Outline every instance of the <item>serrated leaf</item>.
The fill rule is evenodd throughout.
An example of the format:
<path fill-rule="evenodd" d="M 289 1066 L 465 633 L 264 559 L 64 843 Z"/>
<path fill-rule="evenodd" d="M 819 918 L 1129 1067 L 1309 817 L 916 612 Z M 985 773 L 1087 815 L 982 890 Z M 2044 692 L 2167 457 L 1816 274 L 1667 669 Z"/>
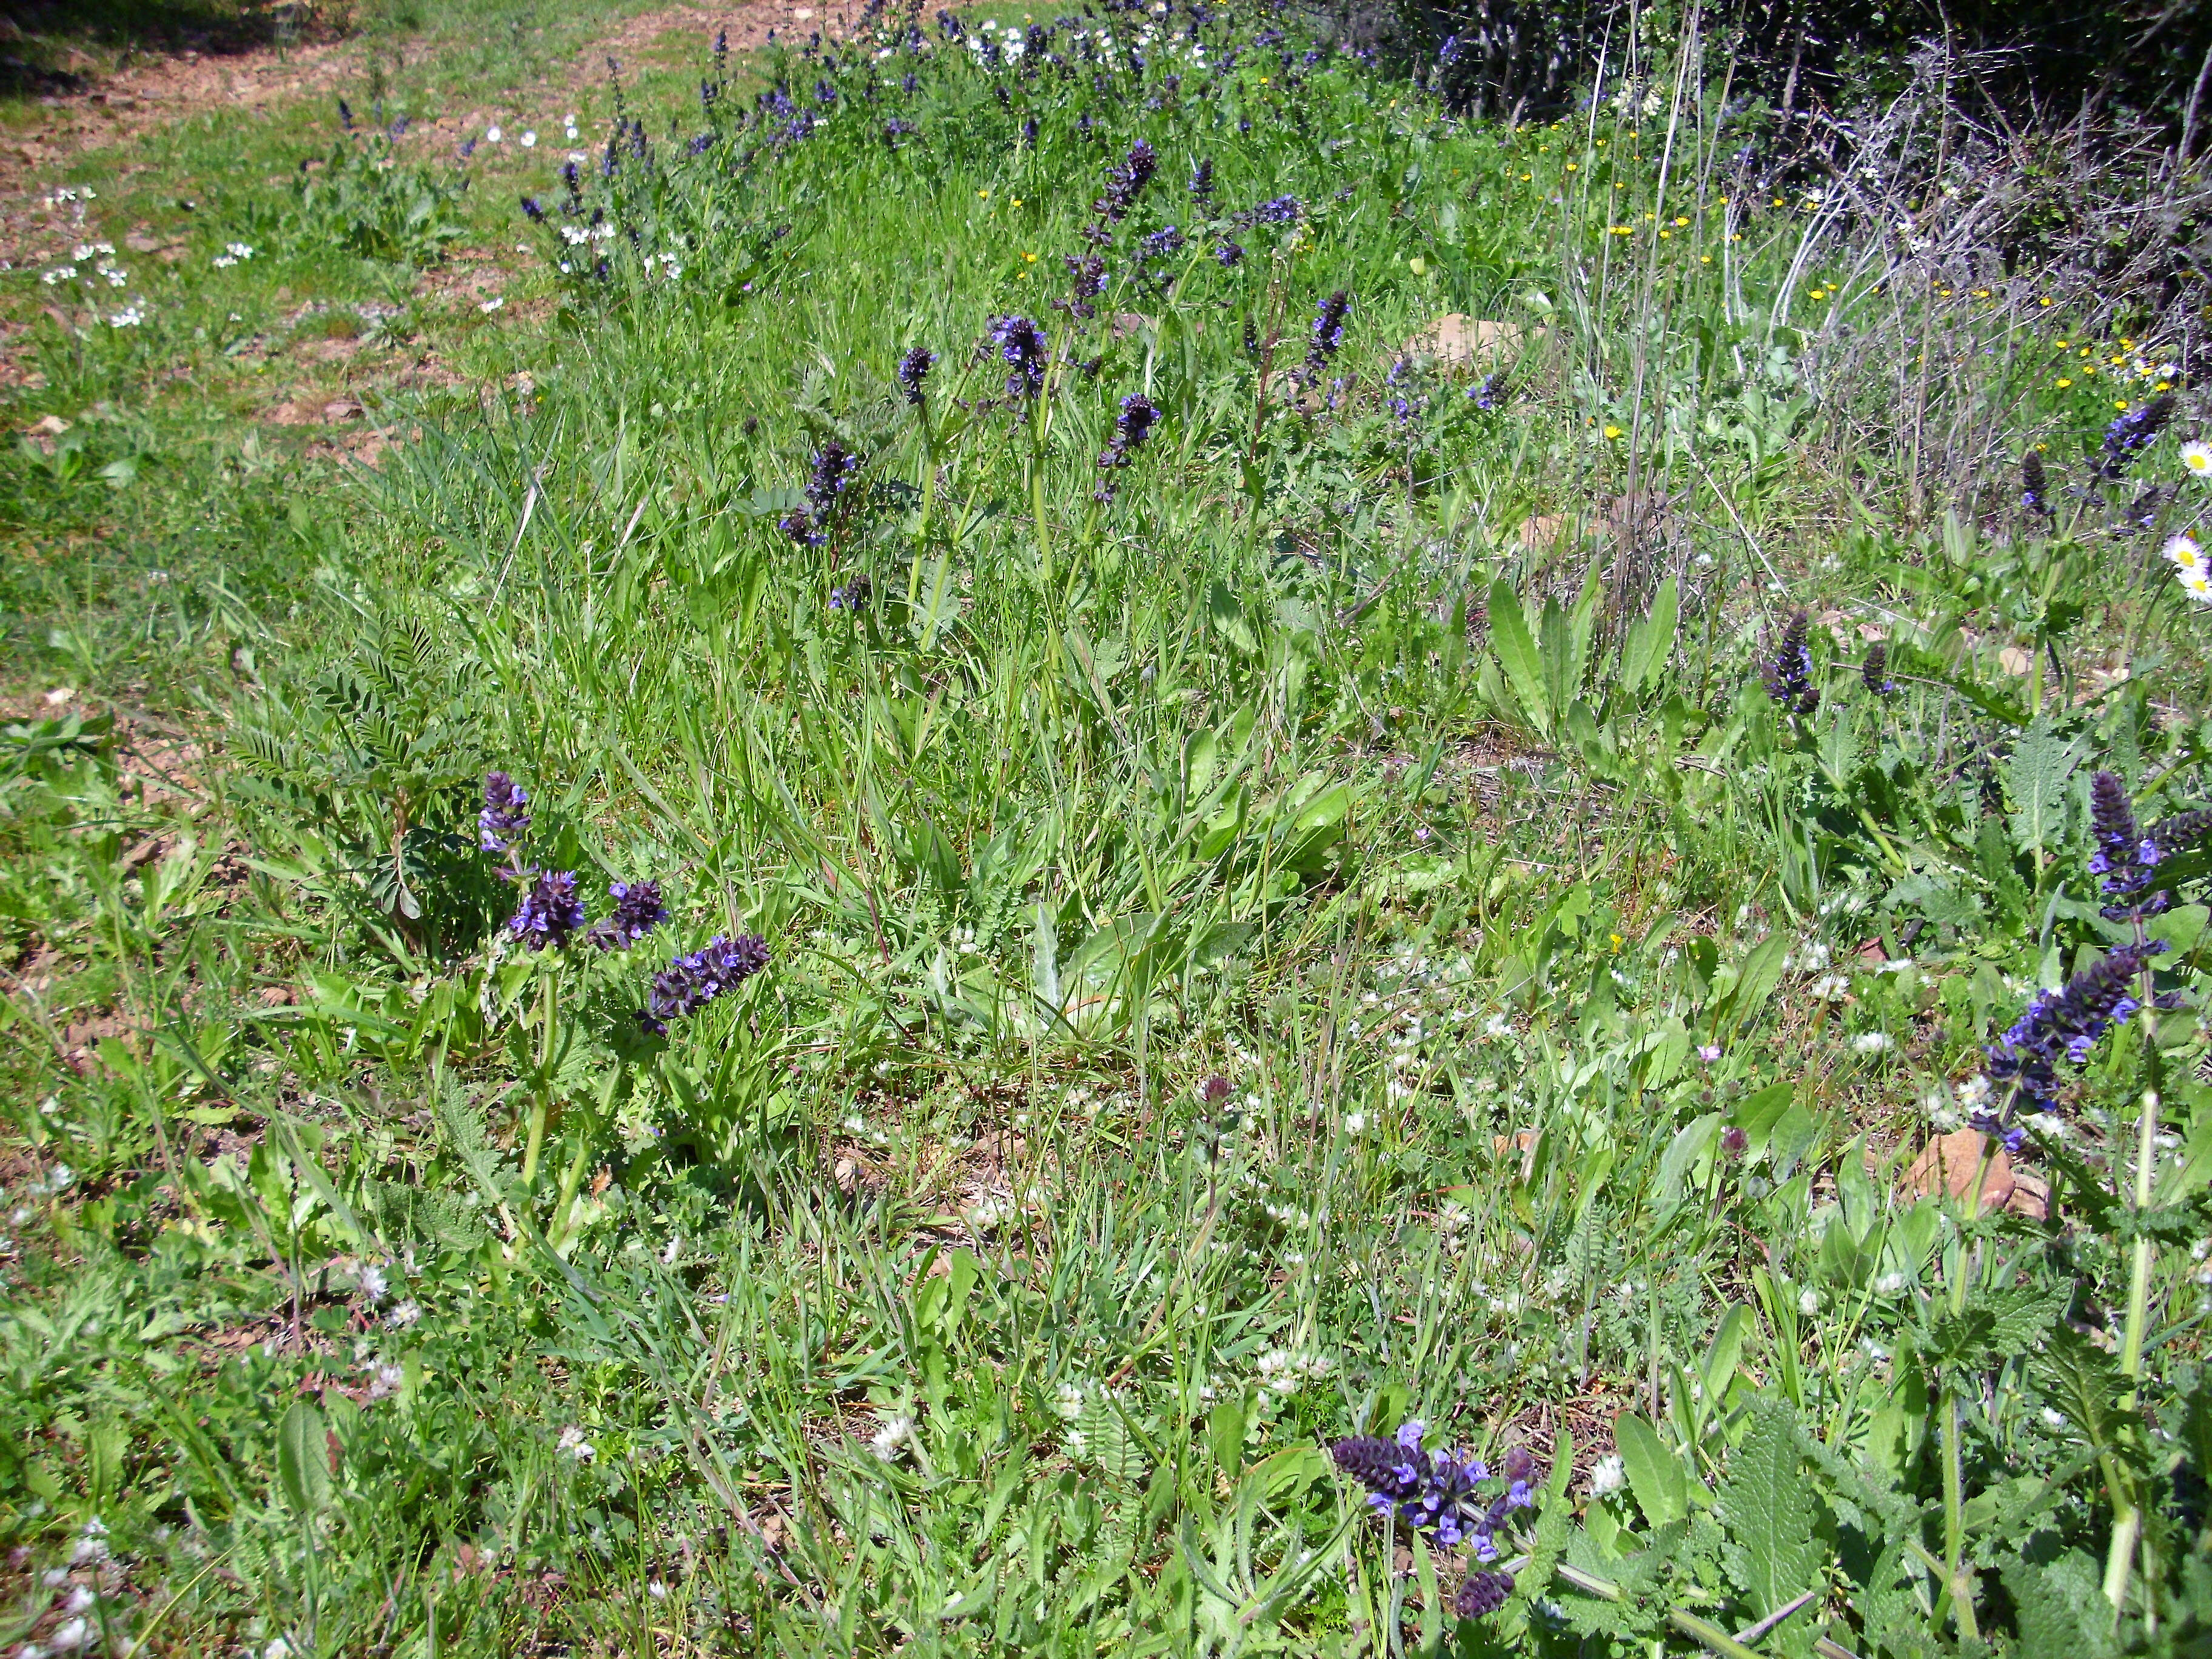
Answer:
<path fill-rule="evenodd" d="M 1823 1569 L 1823 1552 L 1814 1535 L 1815 1506 L 1804 1475 L 1793 1413 L 1787 1405 L 1757 1396 L 1747 1403 L 1751 1427 L 1731 1456 L 1719 1494 L 1719 1509 L 1731 1540 L 1723 1551 L 1723 1563 L 1755 1613 L 1764 1618 L 1815 1585 Z"/>
<path fill-rule="evenodd" d="M 2080 1549 L 2072 1549 L 2045 1563 L 2017 1560 L 2005 1567 L 2000 1576 L 2017 1609 L 2020 1659 L 2100 1659 L 2116 1651 L 2112 1635 L 2112 1609 L 2103 1595 L 2097 1565 Z"/>
<path fill-rule="evenodd" d="M 2021 734 L 2003 769 L 2006 792 L 2011 805 L 2009 821 L 2015 846 L 2023 850 L 2052 848 L 2063 840 L 2068 781 L 2080 762 L 2078 744 L 2059 738 L 2046 717 L 2039 716 Z"/>

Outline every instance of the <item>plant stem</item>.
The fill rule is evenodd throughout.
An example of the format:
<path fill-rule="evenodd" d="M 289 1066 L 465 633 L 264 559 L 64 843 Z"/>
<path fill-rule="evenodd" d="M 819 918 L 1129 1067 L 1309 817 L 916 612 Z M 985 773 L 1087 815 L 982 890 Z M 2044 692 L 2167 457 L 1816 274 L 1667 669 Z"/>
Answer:
<path fill-rule="evenodd" d="M 550 1115 L 557 1012 L 556 987 L 557 967 L 545 972 L 541 985 L 541 1025 L 539 1061 L 533 1091 L 521 1181 L 526 1189 L 534 1180 Z"/>
<path fill-rule="evenodd" d="M 2151 1074 L 2151 1086 L 2144 1091 L 2139 1121 L 2131 1208 L 2137 1223 L 2152 1206 L 2156 1159 L 2156 1137 L 2162 1080 L 2154 1006 L 2146 983 L 2141 1024 Z M 2118 1403 L 2131 1431 L 2139 1399 L 2134 1384 L 2140 1379 L 2154 1248 L 2153 1241 L 2138 1228 L 2132 1243 L 2129 1294 L 2119 1357 L 2121 1372 L 2130 1385 Z M 2134 1553 L 2142 1532 L 2142 1515 L 2130 1484 L 2109 1483 L 2115 1510 L 2102 1589 L 2117 1618 L 2124 1609 Z"/>

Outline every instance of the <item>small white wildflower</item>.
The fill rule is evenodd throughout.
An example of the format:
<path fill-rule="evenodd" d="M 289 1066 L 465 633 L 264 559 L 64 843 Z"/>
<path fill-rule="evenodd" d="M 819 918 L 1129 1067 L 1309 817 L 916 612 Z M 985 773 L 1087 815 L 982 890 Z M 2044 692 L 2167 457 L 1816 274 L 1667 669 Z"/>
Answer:
<path fill-rule="evenodd" d="M 356 1280 L 360 1291 L 373 1307 L 381 1303 L 389 1293 L 388 1282 L 381 1268 L 376 1264 L 364 1262 L 356 1269 Z"/>
<path fill-rule="evenodd" d="M 649 1598 L 657 1601 L 665 1601 L 668 1595 L 668 1588 L 663 1581 L 654 1579 L 648 1582 L 646 1587 L 647 1593 Z"/>
<path fill-rule="evenodd" d="M 1992 1085 L 1986 1075 L 1978 1073 L 1956 1085 L 1954 1092 L 1958 1107 L 1963 1111 L 1971 1113 L 1984 1105 L 1990 1098 Z"/>
<path fill-rule="evenodd" d="M 1346 1115 L 1343 1121 L 1346 1132 L 1355 1136 L 1364 1133 L 1368 1124 L 1367 1115 L 1363 1111 L 1354 1111 Z"/>
<path fill-rule="evenodd" d="M 590 1463 L 596 1459 L 596 1448 L 585 1436 L 580 1426 L 572 1425 L 562 1429 L 556 1443 L 556 1450 L 574 1455 L 580 1464 Z"/>
<path fill-rule="evenodd" d="M 1882 1274 L 1875 1279 L 1874 1286 L 1876 1294 L 1885 1297 L 1893 1297 L 1904 1290 L 1908 1281 L 1905 1273 L 1893 1271 Z"/>
<path fill-rule="evenodd" d="M 519 142 L 524 149 L 531 149 L 536 146 L 538 139 L 535 131 L 526 131 L 520 135 Z"/>
<path fill-rule="evenodd" d="M 1079 1382 L 1064 1380 L 1055 1387 L 1050 1409 L 1064 1419 L 1073 1421 L 1082 1414 L 1086 1391 Z"/>
<path fill-rule="evenodd" d="M 52 1632 L 47 1639 L 51 1651 L 57 1653 L 73 1652 L 86 1646 L 93 1639 L 94 1632 L 88 1622 L 81 1616 L 70 1620 Z"/>
<path fill-rule="evenodd" d="M 2201 478 L 2212 479 L 2212 445 L 2199 439 L 2184 443 L 2179 454 L 2185 467 L 2192 474 Z"/>
<path fill-rule="evenodd" d="M 2063 1414 L 2053 1408 L 2046 1407 L 2041 1409 L 2040 1416 L 2045 1424 L 2053 1431 L 2063 1431 L 2068 1426 L 2068 1419 Z"/>
<path fill-rule="evenodd" d="M 2161 549 L 2163 556 L 2185 572 L 2205 570 L 2206 560 L 2201 546 L 2192 536 L 2183 532 L 2170 538 Z"/>
<path fill-rule="evenodd" d="M 87 1613 L 97 1601 L 97 1593 L 88 1586 L 79 1585 L 74 1588 L 64 1603 L 64 1612 L 72 1614 Z"/>
<path fill-rule="evenodd" d="M 282 1636 L 271 1640 L 263 1650 L 262 1659 L 292 1659 L 294 1650 L 290 1644 Z"/>
<path fill-rule="evenodd" d="M 503 136 L 501 129 L 496 125 L 491 125 L 485 133 L 485 142 L 495 144 L 501 143 Z"/>
<path fill-rule="evenodd" d="M 143 321 L 143 313 L 137 305 L 125 307 L 122 311 L 108 314 L 106 320 L 110 328 L 118 329 L 139 326 Z"/>
<path fill-rule="evenodd" d="M 1833 1001 L 1841 1000 L 1847 994 L 1849 988 L 1847 977 L 1839 974 L 1828 974 L 1814 981 L 1808 988 L 1808 994 L 1816 1000 Z"/>
<path fill-rule="evenodd" d="M 394 1329 L 404 1329 L 412 1326 L 421 1319 L 422 1310 L 417 1303 L 410 1299 L 399 1302 L 386 1315 L 384 1322 L 388 1328 Z"/>
<path fill-rule="evenodd" d="M 1891 1038 L 1885 1033 L 1879 1031 L 1869 1031 L 1859 1034 L 1852 1041 L 1851 1046 L 1854 1052 L 1864 1054 L 1872 1054 L 1885 1052 L 1893 1046 Z"/>
<path fill-rule="evenodd" d="M 660 1257 L 662 1265 L 671 1267 L 674 1266 L 681 1257 L 683 1247 L 682 1235 L 672 1235 Z"/>
<path fill-rule="evenodd" d="M 1603 1498 L 1621 1490 L 1626 1483 L 1625 1461 L 1620 1455 L 1608 1455 L 1599 1459 L 1593 1467 L 1589 1483 L 1589 1493 L 1593 1498 Z"/>
<path fill-rule="evenodd" d="M 488 314 L 496 312 L 503 307 L 504 301 L 503 296 L 495 295 L 478 304 L 479 312 Z"/>
<path fill-rule="evenodd" d="M 1819 1291 L 1813 1288 L 1808 1288 L 1802 1292 L 1798 1299 L 1798 1305 L 1801 1315 L 1810 1317 L 1818 1313 L 1822 1304 Z"/>
<path fill-rule="evenodd" d="M 872 1451 L 878 1460 L 886 1462 L 894 1462 L 901 1455 L 904 1447 L 914 1438 L 916 1426 L 915 1418 L 904 1413 L 898 1413 L 884 1419 L 870 1442 Z"/>

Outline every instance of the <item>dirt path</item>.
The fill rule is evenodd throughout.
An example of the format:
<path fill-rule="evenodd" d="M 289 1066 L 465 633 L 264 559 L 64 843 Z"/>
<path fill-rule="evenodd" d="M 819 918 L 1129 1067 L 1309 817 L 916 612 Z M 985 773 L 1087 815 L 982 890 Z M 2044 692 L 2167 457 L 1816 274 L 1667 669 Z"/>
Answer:
<path fill-rule="evenodd" d="M 185 52 L 126 67 L 82 94 L 50 95 L 40 100 L 52 113 L 33 136 L 15 139 L 0 150 L 0 193 L 21 184 L 21 171 L 50 167 L 90 151 L 134 141 L 159 128 L 213 111 L 259 110 L 315 96 L 332 97 L 366 73 L 367 42 L 348 40 L 284 51 L 262 47 L 230 54 Z M 744 52 L 764 44 L 770 29 L 812 29 L 843 17 L 844 9 L 798 0 L 737 0 L 736 4 L 667 6 L 639 14 L 580 47 L 550 80 L 575 89 L 602 82 L 609 57 L 624 64 L 653 62 L 678 42 L 700 54 L 717 32 L 726 28 L 732 50 Z M 544 95 L 538 88 L 515 88 L 511 100 Z"/>

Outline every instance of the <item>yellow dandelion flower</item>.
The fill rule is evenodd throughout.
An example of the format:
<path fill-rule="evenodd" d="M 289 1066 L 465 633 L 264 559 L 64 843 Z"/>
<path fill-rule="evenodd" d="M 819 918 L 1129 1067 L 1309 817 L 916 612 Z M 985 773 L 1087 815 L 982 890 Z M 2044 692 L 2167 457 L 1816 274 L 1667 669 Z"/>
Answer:
<path fill-rule="evenodd" d="M 2070 378 L 2065 377 L 2061 377 L 2055 381 L 2057 387 L 2063 390 L 2070 387 L 2074 383 Z"/>
<path fill-rule="evenodd" d="M 1604 428 L 1604 436 L 1608 440 L 1617 440 L 1623 435 L 1622 428 L 1616 425 L 1609 424 Z"/>

